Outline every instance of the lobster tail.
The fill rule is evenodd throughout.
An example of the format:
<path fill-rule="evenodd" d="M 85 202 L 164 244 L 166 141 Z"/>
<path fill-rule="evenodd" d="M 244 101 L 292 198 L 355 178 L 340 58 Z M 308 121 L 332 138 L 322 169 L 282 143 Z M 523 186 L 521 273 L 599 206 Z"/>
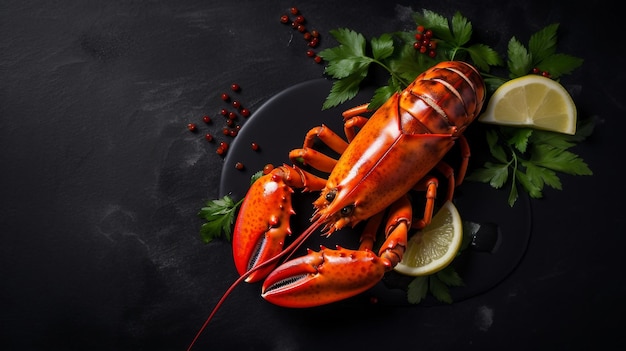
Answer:
<path fill-rule="evenodd" d="M 426 133 L 460 135 L 469 124 L 477 117 L 481 110 L 485 99 L 485 84 L 479 72 L 472 66 L 460 61 L 449 61 L 440 63 L 422 74 L 402 92 L 402 96 L 400 100 L 400 112 L 404 115 L 409 114 L 423 125 L 422 133 Z"/>

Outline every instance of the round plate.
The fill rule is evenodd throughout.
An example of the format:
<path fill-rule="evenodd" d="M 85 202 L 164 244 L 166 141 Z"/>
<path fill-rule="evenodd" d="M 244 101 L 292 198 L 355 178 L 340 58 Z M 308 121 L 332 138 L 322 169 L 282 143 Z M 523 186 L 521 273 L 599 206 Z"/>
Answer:
<path fill-rule="evenodd" d="M 374 92 L 372 87 L 362 89 L 358 95 L 343 106 L 325 110 L 321 108 L 332 86 L 332 82 L 326 79 L 316 79 L 293 86 L 274 96 L 249 118 L 229 147 L 221 177 L 220 196 L 228 195 L 237 201 L 243 197 L 250 185 L 251 176 L 269 163 L 276 165 L 290 162 L 288 156 L 290 150 L 301 147 L 306 133 L 312 128 L 324 123 L 339 134 L 343 135 L 343 121 L 341 114 L 345 109 L 369 102 Z M 508 276 L 516 267 L 526 251 L 531 231 L 531 211 L 528 196 L 521 195 L 513 207 L 508 206 L 506 190 L 496 190 L 485 184 L 466 181 L 455 190 L 454 202 L 464 222 L 464 231 L 471 234 L 472 242 L 452 263 L 463 280 L 463 286 L 449 288 L 453 301 L 459 301 L 484 292 L 492 288 Z M 406 286 L 413 278 L 390 272 L 383 281 L 366 293 L 349 300 L 355 303 L 368 303 L 375 297 L 379 304 L 407 305 Z M 318 195 L 311 193 L 302 193 L 295 191 L 292 202 L 297 215 L 292 216 L 291 225 L 295 236 L 307 227 L 312 213 L 312 202 Z M 316 249 L 321 245 L 332 247 L 337 244 L 349 248 L 357 248 L 359 239 L 358 226 L 354 229 L 345 228 L 328 238 L 314 235 L 308 241 L 306 247 Z M 475 160 L 477 155 L 486 155 L 487 150 L 478 150 L 472 147 L 472 156 Z M 438 304 L 431 296 L 419 303 L 423 305 Z M 243 163 L 244 170 L 236 169 L 234 165 L 239 162 Z M 259 144 L 259 150 L 252 150 L 251 143 Z M 324 152 L 324 146 L 320 144 L 319 148 Z"/>

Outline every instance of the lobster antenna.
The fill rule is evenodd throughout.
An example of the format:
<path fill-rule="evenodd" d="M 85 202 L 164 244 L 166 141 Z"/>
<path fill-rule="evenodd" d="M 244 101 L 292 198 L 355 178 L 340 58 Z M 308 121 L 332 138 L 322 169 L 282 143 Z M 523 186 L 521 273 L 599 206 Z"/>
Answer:
<path fill-rule="evenodd" d="M 231 285 L 222 296 L 213 309 L 189 345 L 187 351 L 191 350 L 197 341 L 226 299 L 238 285 L 256 271 L 266 266 L 271 264 L 285 256 L 290 257 L 293 252 L 297 250 L 308 237 L 320 226 L 321 222 L 318 220 L 312 224 L 284 250 L 265 262 L 253 267 L 243 274 L 236 280 Z"/>

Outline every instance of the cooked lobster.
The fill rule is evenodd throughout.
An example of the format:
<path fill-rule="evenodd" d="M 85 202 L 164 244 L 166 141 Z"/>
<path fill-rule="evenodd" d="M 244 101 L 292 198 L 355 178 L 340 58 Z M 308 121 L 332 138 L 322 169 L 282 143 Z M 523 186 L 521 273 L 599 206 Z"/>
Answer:
<path fill-rule="evenodd" d="M 241 276 L 233 286 L 243 280 L 254 282 L 264 279 L 261 296 L 272 303 L 288 307 L 306 307 L 327 304 L 356 295 L 372 287 L 403 258 L 409 229 L 425 227 L 432 219 L 439 178 L 429 175 L 434 169 L 440 172 L 448 181 L 447 199 L 452 199 L 454 189 L 464 178 L 470 153 L 463 132 L 481 111 L 485 98 L 485 85 L 479 72 L 472 65 L 459 61 L 440 62 L 421 74 L 403 91 L 395 94 L 368 118 L 362 116 L 367 112 L 367 104 L 343 112 L 345 140 L 324 125 L 311 129 L 306 135 L 302 148 L 292 150 L 289 155 L 293 166 L 285 164 L 272 169 L 252 184 L 239 209 L 233 235 L 233 252 L 236 267 Z M 358 249 L 322 247 L 318 252 L 309 250 L 307 255 L 279 263 L 319 228 L 327 236 L 347 226 L 353 227 L 366 220 Z M 294 214 L 290 199 L 295 188 L 320 192 L 319 198 L 313 202 L 314 210 L 310 226 L 285 249 L 286 237 L 291 234 L 290 216 Z M 423 214 L 414 219 L 412 204 L 407 195 L 411 190 L 423 190 L 426 198 Z M 456 172 L 442 159 L 458 141 L 463 158 Z M 314 150 L 312 146 L 317 139 L 339 154 L 337 160 Z M 377 253 L 372 251 L 378 230 L 383 221 L 385 239 Z M 329 174 L 327 180 L 297 165 L 303 164 Z M 222 298 L 209 318 L 213 316 Z"/>

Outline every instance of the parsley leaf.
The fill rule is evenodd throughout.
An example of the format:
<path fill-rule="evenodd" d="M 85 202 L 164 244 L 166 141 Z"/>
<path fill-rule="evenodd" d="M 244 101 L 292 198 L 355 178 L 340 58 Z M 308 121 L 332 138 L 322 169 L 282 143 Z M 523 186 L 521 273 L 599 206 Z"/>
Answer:
<path fill-rule="evenodd" d="M 234 221 L 236 210 L 243 200 L 235 203 L 232 198 L 228 196 L 225 196 L 220 199 L 216 199 L 208 201 L 205 206 L 200 209 L 198 216 L 199 216 L 207 221 L 200 228 L 201 237 L 205 243 L 208 243 L 214 239 L 221 237 L 223 232 L 227 240 L 231 241 L 232 228 Z"/>
<path fill-rule="evenodd" d="M 558 190 L 562 190 L 562 185 L 559 177 L 559 173 L 574 175 L 593 175 L 592 171 L 581 157 L 568 150 L 591 133 L 593 126 L 591 121 L 585 121 L 573 136 L 559 133 L 525 128 L 518 128 L 501 126 L 487 131 L 487 140 L 491 154 L 497 162 L 486 162 L 482 167 L 475 170 L 465 178 L 468 180 L 488 183 L 495 189 L 501 188 L 510 180 L 510 191 L 508 199 L 509 206 L 513 206 L 518 197 L 518 186 L 522 187 L 532 198 L 542 198 L 542 188 L 546 185 Z"/>
<path fill-rule="evenodd" d="M 507 65 L 510 72 L 510 78 L 520 77 L 527 74 L 532 68 L 532 57 L 524 45 L 514 37 L 509 40 L 507 53 L 508 57 Z"/>

